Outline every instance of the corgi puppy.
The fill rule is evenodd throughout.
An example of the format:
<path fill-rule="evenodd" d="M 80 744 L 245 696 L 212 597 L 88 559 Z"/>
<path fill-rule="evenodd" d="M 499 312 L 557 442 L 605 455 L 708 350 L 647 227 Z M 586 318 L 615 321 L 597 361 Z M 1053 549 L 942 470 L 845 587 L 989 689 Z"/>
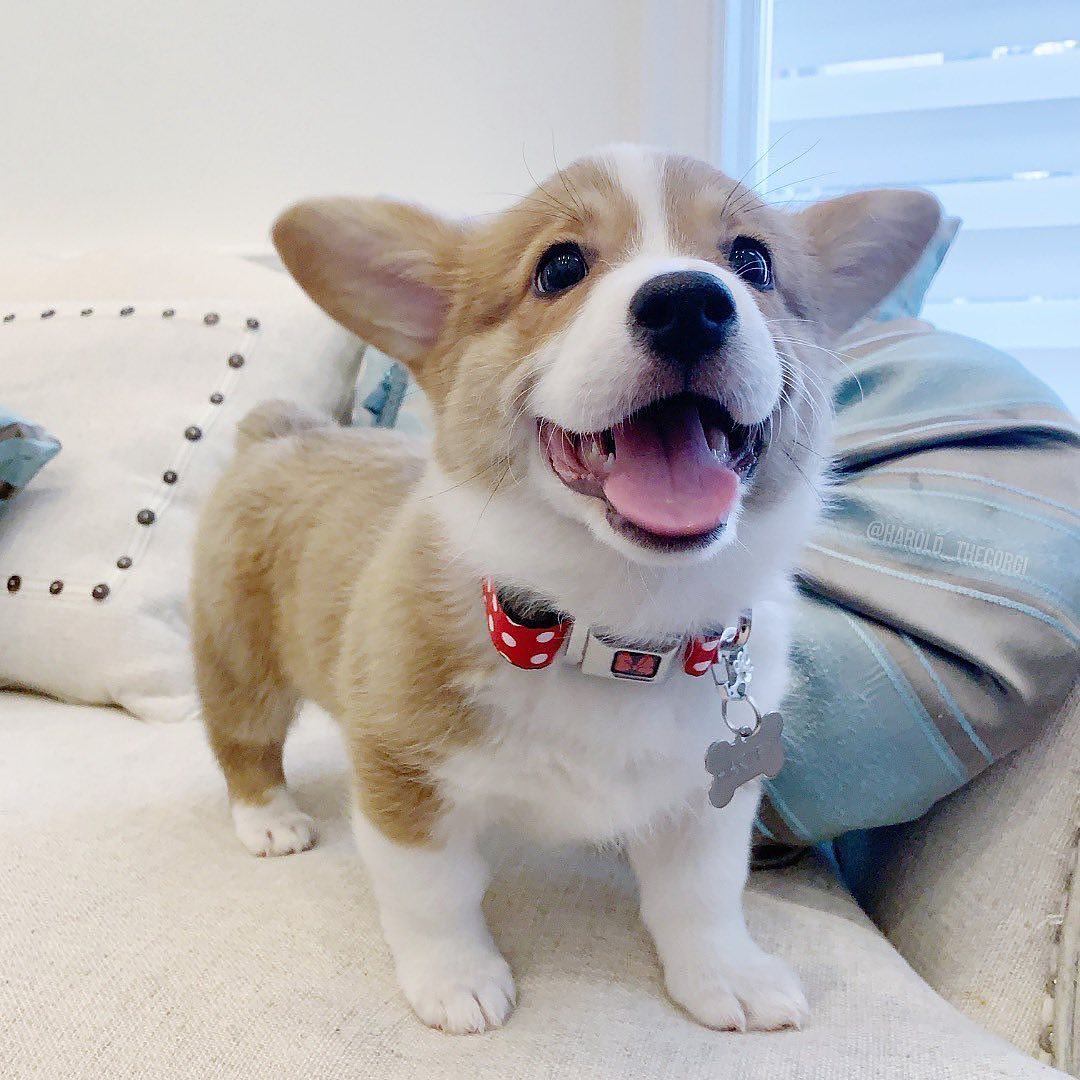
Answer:
<path fill-rule="evenodd" d="M 504 1023 L 516 1003 L 514 980 L 490 933 L 480 906 L 490 879 L 478 840 L 491 825 L 511 825 L 546 841 L 625 844 L 671 999 L 706 1026 L 737 1031 L 800 1027 L 808 1007 L 795 973 L 752 941 L 741 908 L 760 781 L 744 782 L 721 810 L 709 804 L 705 749 L 728 734 L 710 667 L 719 633 L 752 608 L 753 693 L 763 713 L 778 708 L 786 682 L 791 569 L 818 510 L 827 461 L 832 342 L 880 301 L 912 267 L 935 231 L 941 211 L 928 193 L 867 190 L 786 214 L 704 162 L 624 145 L 571 164 L 501 214 L 461 223 L 385 198 L 304 201 L 282 214 L 272 235 L 285 265 L 310 296 L 340 323 L 406 365 L 433 405 L 436 426 L 431 446 L 389 431 L 343 430 L 277 402 L 261 406 L 240 425 L 237 458 L 209 500 L 200 525 L 193 582 L 193 636 L 208 738 L 225 774 L 238 838 L 254 855 L 287 855 L 313 846 L 317 829 L 286 791 L 281 752 L 300 700 L 313 698 L 342 725 L 354 775 L 355 829 L 402 991 L 422 1022 L 451 1033 L 481 1032 Z"/>

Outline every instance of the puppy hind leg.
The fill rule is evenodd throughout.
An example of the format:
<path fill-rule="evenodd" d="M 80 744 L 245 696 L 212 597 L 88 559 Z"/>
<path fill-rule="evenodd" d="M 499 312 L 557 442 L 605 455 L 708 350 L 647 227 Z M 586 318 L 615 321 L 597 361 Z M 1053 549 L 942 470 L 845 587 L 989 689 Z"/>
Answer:
<path fill-rule="evenodd" d="M 242 665 L 232 663 L 203 636 L 196 644 L 196 668 L 208 740 L 226 778 L 234 828 L 243 845 L 255 856 L 291 855 L 311 848 L 317 840 L 317 828 L 312 818 L 298 809 L 286 787 L 283 765 L 283 753 L 286 736 L 299 704 L 298 696 L 266 665 Z"/>

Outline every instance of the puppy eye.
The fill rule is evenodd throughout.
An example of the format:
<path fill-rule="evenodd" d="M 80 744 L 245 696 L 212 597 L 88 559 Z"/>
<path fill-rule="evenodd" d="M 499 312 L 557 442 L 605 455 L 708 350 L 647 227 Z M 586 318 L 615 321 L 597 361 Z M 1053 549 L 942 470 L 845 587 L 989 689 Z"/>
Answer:
<path fill-rule="evenodd" d="M 746 237 L 739 237 L 734 241 L 729 257 L 730 266 L 740 277 L 759 290 L 770 290 L 773 286 L 773 278 L 771 258 L 767 248 L 756 240 Z"/>
<path fill-rule="evenodd" d="M 551 247 L 540 259 L 535 274 L 535 287 L 537 292 L 543 295 L 549 295 L 559 293 L 569 289 L 585 278 L 588 272 L 588 267 L 582 252 L 577 243 L 565 242 Z"/>

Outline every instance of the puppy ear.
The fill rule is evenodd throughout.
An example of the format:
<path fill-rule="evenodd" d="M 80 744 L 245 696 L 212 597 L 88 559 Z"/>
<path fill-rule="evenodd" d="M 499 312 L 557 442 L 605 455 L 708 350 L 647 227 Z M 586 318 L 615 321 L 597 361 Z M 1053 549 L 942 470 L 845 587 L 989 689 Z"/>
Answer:
<path fill-rule="evenodd" d="M 807 233 L 820 282 L 821 317 L 827 328 L 837 335 L 848 329 L 889 294 L 918 261 L 941 221 L 941 206 L 933 195 L 923 191 L 882 189 L 856 193 L 814 204 L 796 216 Z"/>
<path fill-rule="evenodd" d="M 436 344 L 442 330 L 450 302 L 450 265 L 462 228 L 415 206 L 386 199 L 327 198 L 301 202 L 285 211 L 273 225 L 272 240 L 287 269 L 312 299 L 337 321 L 390 356 L 411 366 Z"/>

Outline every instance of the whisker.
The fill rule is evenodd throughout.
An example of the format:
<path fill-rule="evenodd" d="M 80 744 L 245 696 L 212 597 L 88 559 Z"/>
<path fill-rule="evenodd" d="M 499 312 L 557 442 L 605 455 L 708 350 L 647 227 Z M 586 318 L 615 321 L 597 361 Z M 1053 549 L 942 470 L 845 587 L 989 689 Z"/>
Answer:
<path fill-rule="evenodd" d="M 802 372 L 798 376 L 797 381 L 792 384 L 792 389 L 799 399 L 807 404 L 810 410 L 810 418 L 816 426 L 820 429 L 832 415 L 831 404 L 831 397 L 827 388 L 817 385 Z"/>
<path fill-rule="evenodd" d="M 498 467 L 501 463 L 501 458 L 500 461 L 483 466 L 476 472 L 449 487 L 437 492 L 422 496 L 420 500 L 424 501 L 440 497 L 449 493 L 477 479 L 486 473 Z"/>
<path fill-rule="evenodd" d="M 813 182 L 813 181 L 836 175 L 836 171 L 834 170 L 800 178 L 798 180 L 785 182 L 784 184 L 777 185 L 765 191 L 756 193 L 760 199 L 764 200 L 769 195 L 787 188 L 793 188 L 799 185 Z M 794 195 L 791 200 L 788 200 L 789 203 L 794 200 Z"/>
<path fill-rule="evenodd" d="M 761 177 L 752 187 L 748 189 L 741 202 L 736 205 L 733 212 L 737 213 L 744 209 L 752 199 L 756 198 L 763 201 L 765 197 L 773 191 L 792 185 L 786 183 L 763 192 L 759 190 L 762 185 L 770 179 L 800 160 L 817 147 L 820 140 L 817 140 L 807 148 Z M 802 183 L 807 181 L 797 181 L 794 183 Z"/>
<path fill-rule="evenodd" d="M 551 134 L 552 158 L 556 168 L 556 173 L 568 195 L 574 203 L 582 217 L 586 214 L 586 209 L 584 202 L 576 188 L 559 163 L 555 143 L 555 134 L 553 128 Z"/>
<path fill-rule="evenodd" d="M 584 224 L 580 214 L 575 208 L 561 201 L 550 191 L 541 184 L 532 171 L 527 159 L 525 144 L 522 143 L 522 161 L 527 173 L 535 186 L 534 194 L 546 199 L 557 208 L 571 220 L 583 228 Z"/>
<path fill-rule="evenodd" d="M 475 529 L 479 527 L 482 518 L 484 514 L 490 506 L 507 474 L 509 468 L 509 464 L 501 475 L 499 480 L 495 485 L 482 508 L 473 531 L 475 535 Z"/>
<path fill-rule="evenodd" d="M 744 183 L 762 161 L 766 159 L 779 143 L 790 133 L 790 129 L 784 132 L 765 149 L 735 182 L 724 201 L 719 216 L 722 220 L 725 216 L 732 196 L 741 189 L 747 190 Z"/>
<path fill-rule="evenodd" d="M 859 389 L 861 400 L 865 400 L 865 394 L 860 380 L 849 362 L 842 357 L 839 353 L 817 343 L 789 337 L 785 333 L 785 339 L 788 343 L 820 351 L 831 357 L 855 382 Z"/>
<path fill-rule="evenodd" d="M 783 452 L 796 470 L 802 477 L 817 499 L 819 503 L 823 508 L 827 505 L 821 491 L 816 485 L 812 483 L 796 460 L 784 448 Z"/>
<path fill-rule="evenodd" d="M 832 465 L 834 458 L 826 454 L 822 454 L 814 448 L 807 445 L 796 440 L 793 444 L 794 445 L 818 458 L 822 461 Z"/>

